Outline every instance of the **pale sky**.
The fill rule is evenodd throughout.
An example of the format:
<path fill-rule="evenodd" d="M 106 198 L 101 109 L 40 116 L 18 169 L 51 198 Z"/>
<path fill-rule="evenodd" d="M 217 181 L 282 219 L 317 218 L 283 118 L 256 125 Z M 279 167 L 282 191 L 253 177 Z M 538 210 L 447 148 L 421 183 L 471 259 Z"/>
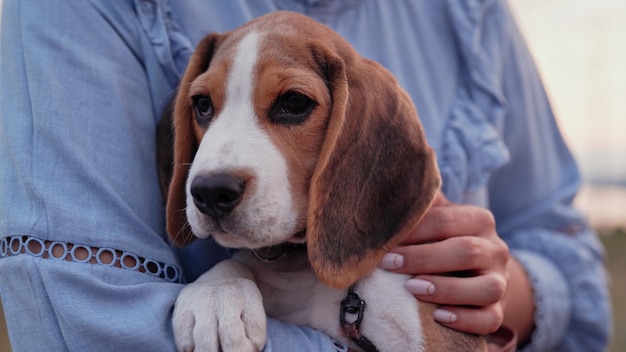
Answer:
<path fill-rule="evenodd" d="M 626 32 L 626 0 L 508 0 L 517 14 L 518 22 L 539 67 L 562 130 L 569 145 L 577 157 L 587 179 L 602 179 L 626 183 L 626 48 L 624 36 Z"/>
<path fill-rule="evenodd" d="M 575 202 L 587 216 L 592 225 L 598 228 L 626 227 L 626 48 L 624 37 L 626 33 L 626 0 L 508 0 L 517 14 L 518 22 L 538 65 L 566 140 L 577 158 L 586 180 L 607 181 L 617 183 L 622 186 L 586 183 Z"/>

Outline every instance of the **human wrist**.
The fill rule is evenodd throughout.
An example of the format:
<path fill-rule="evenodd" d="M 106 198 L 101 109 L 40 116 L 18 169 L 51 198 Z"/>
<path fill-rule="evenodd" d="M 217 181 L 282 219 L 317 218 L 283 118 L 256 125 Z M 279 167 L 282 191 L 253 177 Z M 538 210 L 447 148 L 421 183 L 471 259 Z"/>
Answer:
<path fill-rule="evenodd" d="M 523 340 L 520 335 L 519 346 L 525 346 L 524 350 L 550 350 L 554 349 L 563 336 L 570 320 L 571 308 L 571 300 L 568 286 L 563 275 L 551 261 L 536 252 L 515 249 L 511 251 L 511 257 L 522 267 L 526 274 L 529 286 L 532 290 L 533 306 L 533 323 L 534 327 L 530 332 L 530 336 Z M 519 309 L 529 309 L 512 297 L 510 302 L 506 301 L 509 309 L 513 308 L 517 305 Z M 505 325 L 510 321 L 514 322 L 519 320 L 511 310 L 505 313 Z M 520 290 L 510 286 L 509 291 Z"/>
<path fill-rule="evenodd" d="M 505 299 L 504 319 L 503 324 L 510 327 L 517 332 L 519 344 L 522 345 L 526 343 L 535 327 L 534 322 L 535 306 L 532 286 L 529 278 L 524 268 L 515 257 L 511 256 L 507 264 L 507 270 L 509 274 L 509 281 Z"/>

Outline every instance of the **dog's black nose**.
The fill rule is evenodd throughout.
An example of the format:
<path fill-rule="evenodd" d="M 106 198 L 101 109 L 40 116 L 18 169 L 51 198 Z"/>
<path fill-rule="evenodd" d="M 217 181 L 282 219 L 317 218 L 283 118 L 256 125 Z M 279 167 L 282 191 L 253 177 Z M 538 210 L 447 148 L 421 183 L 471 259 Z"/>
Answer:
<path fill-rule="evenodd" d="M 214 219 L 218 219 L 228 214 L 234 209 L 241 199 L 244 189 L 244 181 L 230 174 L 218 174 L 206 177 L 202 176 L 195 177 L 192 182 L 190 190 L 194 203 L 200 212 L 213 217 Z"/>

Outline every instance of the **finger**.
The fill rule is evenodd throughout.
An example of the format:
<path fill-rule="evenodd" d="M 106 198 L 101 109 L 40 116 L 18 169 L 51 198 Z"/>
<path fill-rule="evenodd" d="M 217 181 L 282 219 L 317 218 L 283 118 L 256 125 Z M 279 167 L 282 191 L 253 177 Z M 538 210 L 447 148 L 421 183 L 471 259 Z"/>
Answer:
<path fill-rule="evenodd" d="M 457 330 L 480 335 L 486 335 L 495 332 L 501 326 L 503 319 L 503 310 L 500 304 L 490 305 L 479 309 L 473 308 L 454 306 L 441 306 L 435 311 L 433 316 L 436 321 L 443 325 Z"/>
<path fill-rule="evenodd" d="M 451 237 L 487 234 L 492 233 L 484 230 L 490 230 L 495 229 L 495 219 L 493 215 L 489 210 L 475 206 L 461 205 L 445 206 L 434 207 L 430 209 L 404 242 L 402 244 L 416 244 L 443 240 Z"/>
<path fill-rule="evenodd" d="M 406 281 L 406 289 L 413 294 L 420 300 L 434 303 L 450 305 L 460 305 L 481 307 L 495 304 L 501 301 L 504 297 L 507 287 L 507 280 L 505 276 L 494 274 L 490 274 L 466 278 L 422 275 Z"/>
<path fill-rule="evenodd" d="M 472 236 L 450 238 L 439 242 L 417 245 L 401 246 L 384 256 L 381 267 L 385 269 L 408 274 L 434 274 L 460 271 L 490 269 L 494 264 L 505 264 L 508 259 L 508 248 L 504 242 L 498 238 L 487 240 L 483 238 Z"/>

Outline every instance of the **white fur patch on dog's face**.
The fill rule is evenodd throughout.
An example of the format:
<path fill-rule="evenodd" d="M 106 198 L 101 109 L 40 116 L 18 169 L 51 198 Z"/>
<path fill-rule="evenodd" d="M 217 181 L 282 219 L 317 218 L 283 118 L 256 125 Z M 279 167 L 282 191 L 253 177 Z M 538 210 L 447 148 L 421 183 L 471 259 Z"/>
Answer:
<path fill-rule="evenodd" d="M 252 30 L 237 45 L 231 69 L 227 76 L 224 105 L 220 112 L 214 117 L 201 141 L 189 172 L 186 187 L 186 216 L 193 232 L 199 239 L 213 236 L 222 246 L 255 248 L 281 243 L 300 229 L 296 229 L 296 217 L 292 205 L 293 201 L 291 193 L 286 160 L 261 125 L 255 112 L 253 94 L 256 85 L 255 72 L 261 35 Z M 196 176 L 210 176 L 218 173 L 225 173 L 237 175 L 246 174 L 245 193 L 241 201 L 231 213 L 217 220 L 200 212 L 195 205 L 191 193 L 191 184 Z"/>

